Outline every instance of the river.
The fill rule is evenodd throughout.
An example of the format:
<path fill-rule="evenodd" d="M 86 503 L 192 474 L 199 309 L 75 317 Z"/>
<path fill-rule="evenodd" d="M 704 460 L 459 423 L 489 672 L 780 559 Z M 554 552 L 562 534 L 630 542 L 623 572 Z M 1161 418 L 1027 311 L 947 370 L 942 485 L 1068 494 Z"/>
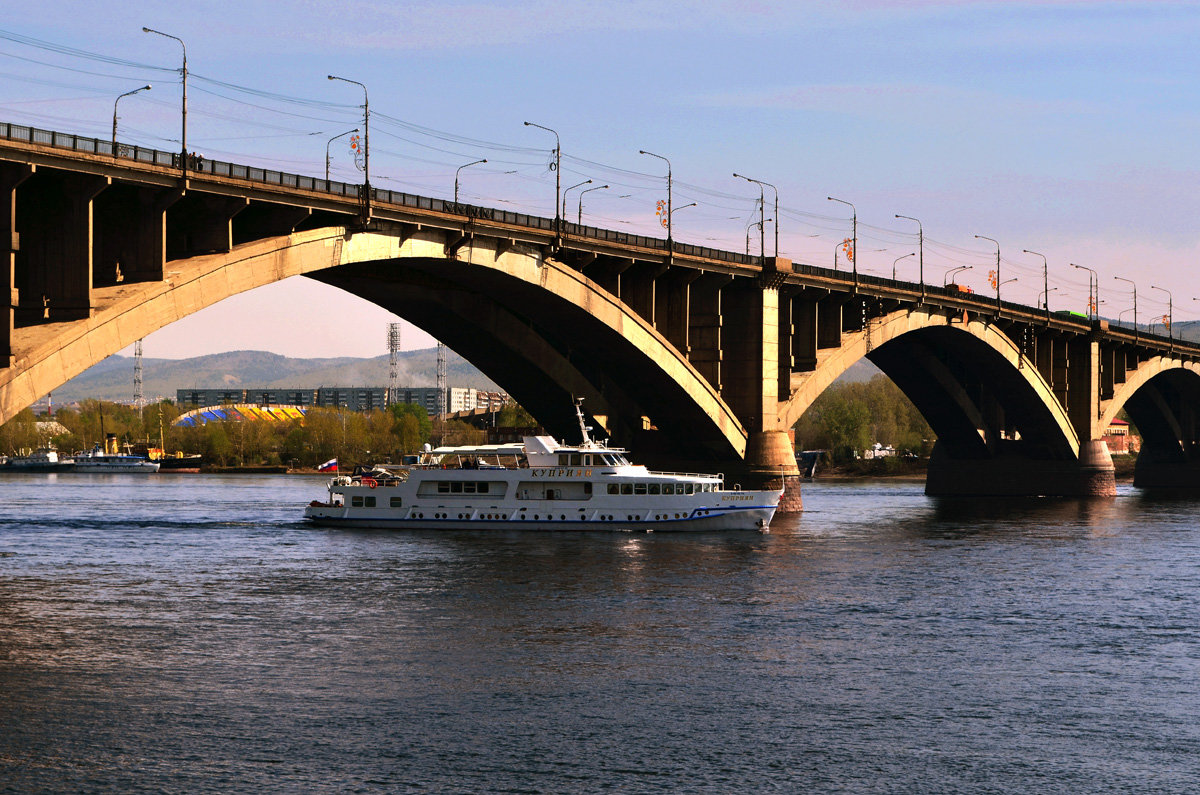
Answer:
<path fill-rule="evenodd" d="M 806 484 L 804 514 L 777 518 L 770 534 L 409 533 L 315 529 L 298 519 L 304 504 L 323 493 L 324 477 L 28 475 L 0 479 L 0 792 L 514 792 L 1181 793 L 1200 789 L 1200 502 L 1150 499 L 1123 485 L 1116 500 L 933 501 L 913 482 Z"/>

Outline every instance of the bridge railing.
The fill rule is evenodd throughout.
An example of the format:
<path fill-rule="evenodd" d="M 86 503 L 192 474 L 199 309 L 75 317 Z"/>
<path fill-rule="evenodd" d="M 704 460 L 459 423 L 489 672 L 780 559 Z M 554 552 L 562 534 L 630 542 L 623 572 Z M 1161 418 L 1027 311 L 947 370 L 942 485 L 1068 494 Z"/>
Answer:
<path fill-rule="evenodd" d="M 115 147 L 111 140 L 52 131 L 0 121 L 0 138 L 178 169 L 180 154 L 118 142 Z M 187 166 L 193 172 L 357 199 L 361 195 L 362 185 L 330 180 L 248 165 L 209 159 L 192 155 Z M 493 208 L 472 205 L 385 189 L 373 188 L 372 199 L 382 204 L 428 210 L 550 232 L 556 227 L 553 219 Z M 597 241 L 660 251 L 667 251 L 667 240 L 563 221 L 562 231 L 566 234 Z M 703 246 L 675 243 L 673 249 L 675 253 L 740 265 L 758 265 L 762 258 Z M 965 293 L 956 288 L 926 284 L 925 295 L 959 299 L 995 307 L 995 302 L 980 293 Z M 855 275 L 848 271 L 794 263 L 793 272 L 854 283 Z M 860 272 L 856 282 L 861 285 L 921 291 L 920 283 L 902 282 Z M 1117 327 L 1136 333 L 1143 338 L 1165 345 L 1197 347 L 1194 343 L 1113 323 Z M 1000 302 L 1000 309 L 1027 314 L 1038 309 L 1011 302 Z"/>

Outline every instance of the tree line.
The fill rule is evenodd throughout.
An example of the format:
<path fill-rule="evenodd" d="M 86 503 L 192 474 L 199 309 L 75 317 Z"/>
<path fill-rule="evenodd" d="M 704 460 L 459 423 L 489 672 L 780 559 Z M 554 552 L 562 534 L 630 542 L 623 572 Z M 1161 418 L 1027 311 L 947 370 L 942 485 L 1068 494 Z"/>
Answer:
<path fill-rule="evenodd" d="M 797 450 L 821 449 L 829 451 L 830 458 L 837 462 L 850 460 L 876 442 L 894 447 L 898 452 L 927 456 L 935 438 L 932 430 L 915 406 L 886 375 L 876 375 L 870 381 L 835 383 L 824 391 L 795 425 L 795 446 Z"/>
<path fill-rule="evenodd" d="M 85 400 L 76 408 L 59 408 L 52 418 L 66 430 L 46 435 L 36 424 L 48 420 L 26 408 L 0 428 L 0 452 L 11 454 L 52 443 L 61 452 L 89 449 L 110 433 L 122 444 L 162 447 L 167 453 L 202 454 L 207 464 L 221 466 L 290 465 L 309 468 L 335 457 L 346 463 L 399 461 L 401 456 L 420 451 L 426 443 L 457 445 L 486 444 L 486 432 L 461 421 L 447 421 L 438 428 L 422 406 L 396 403 L 385 410 L 358 412 L 332 408 L 308 408 L 304 418 L 290 421 L 211 421 L 203 425 L 175 426 L 174 422 L 184 411 L 169 400 L 147 406 L 140 412 L 132 406 L 96 400 Z M 497 413 L 496 425 L 508 427 L 527 427 L 537 425 L 527 412 L 515 404 L 507 404 Z"/>

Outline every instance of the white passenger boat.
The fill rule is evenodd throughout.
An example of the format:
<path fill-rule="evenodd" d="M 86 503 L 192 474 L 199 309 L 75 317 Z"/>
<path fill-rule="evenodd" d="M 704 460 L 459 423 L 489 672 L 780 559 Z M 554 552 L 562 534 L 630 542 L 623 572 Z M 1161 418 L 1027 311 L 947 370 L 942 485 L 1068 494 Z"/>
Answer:
<path fill-rule="evenodd" d="M 91 451 L 76 453 L 74 457 L 75 471 L 91 473 L 153 473 L 159 471 L 159 464 L 144 457 L 132 455 L 125 455 L 109 452 L 96 445 Z"/>
<path fill-rule="evenodd" d="M 330 479 L 327 501 L 314 500 L 304 511 L 307 519 L 324 526 L 409 529 L 598 530 L 667 531 L 767 530 L 781 496 L 781 490 L 726 489 L 722 475 L 655 472 L 627 460 L 624 450 L 590 440 L 577 405 L 584 442 L 578 445 L 564 445 L 547 436 L 526 436 L 522 444 L 438 448 L 425 453 L 416 465 L 377 467 L 371 471 Z"/>

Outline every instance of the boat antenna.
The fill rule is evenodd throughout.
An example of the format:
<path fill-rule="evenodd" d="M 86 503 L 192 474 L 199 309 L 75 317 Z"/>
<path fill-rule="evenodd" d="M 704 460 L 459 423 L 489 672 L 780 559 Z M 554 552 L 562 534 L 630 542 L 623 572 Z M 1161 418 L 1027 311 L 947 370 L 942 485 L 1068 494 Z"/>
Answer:
<path fill-rule="evenodd" d="M 589 432 L 593 427 L 586 425 L 584 416 L 582 410 L 582 402 L 584 398 L 580 397 L 574 397 L 574 403 L 576 412 L 581 431 L 582 439 L 582 446 L 588 446 L 592 444 L 591 440 L 589 436 Z"/>

